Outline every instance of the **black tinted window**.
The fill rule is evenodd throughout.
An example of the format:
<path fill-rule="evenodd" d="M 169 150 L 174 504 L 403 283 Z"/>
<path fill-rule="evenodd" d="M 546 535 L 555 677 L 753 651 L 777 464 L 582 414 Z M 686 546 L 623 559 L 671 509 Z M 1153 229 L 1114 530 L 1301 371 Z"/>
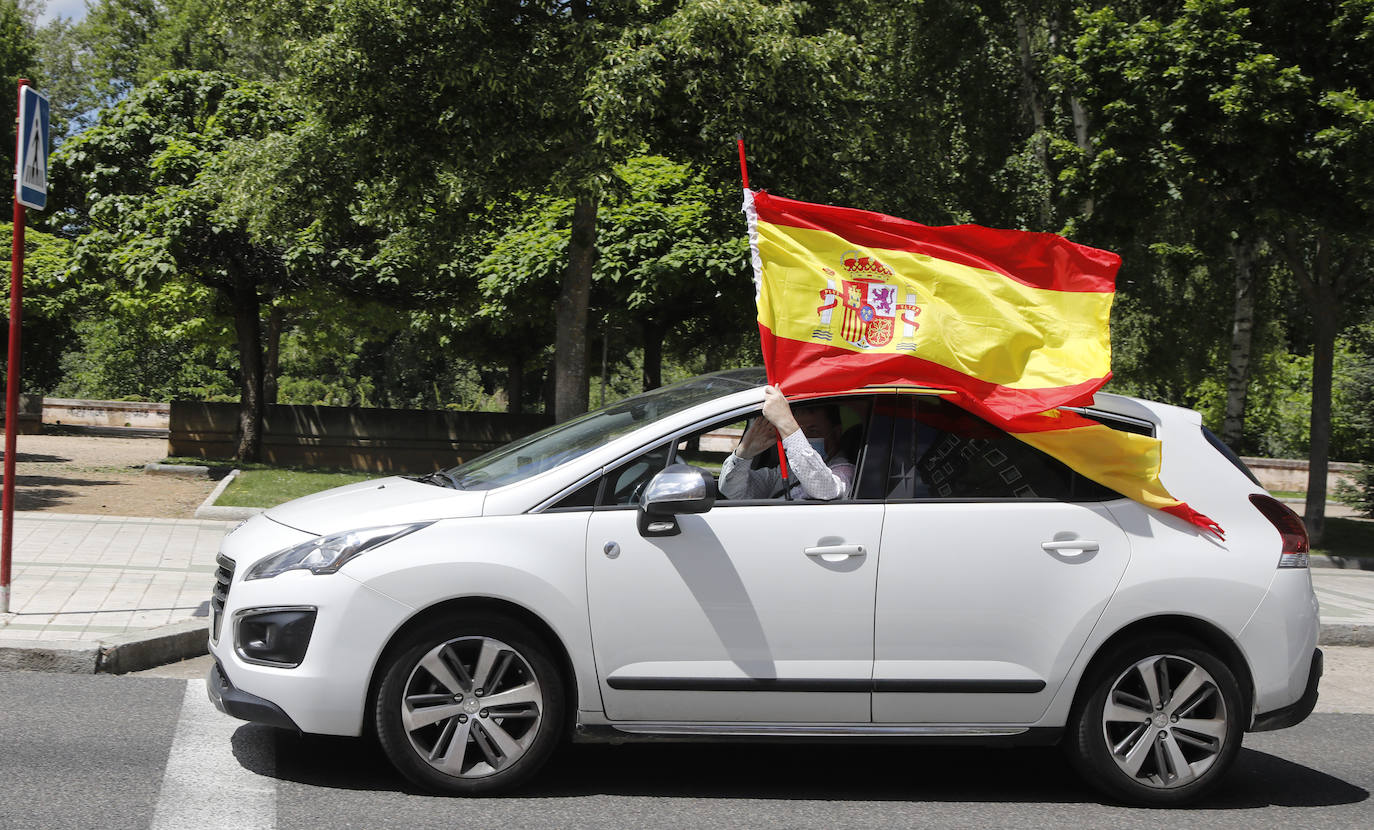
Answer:
<path fill-rule="evenodd" d="M 557 502 L 550 510 L 588 509 L 595 505 L 601 479 L 596 479 L 577 489 Z"/>
<path fill-rule="evenodd" d="M 1081 476 L 1062 463 L 942 399 L 922 396 L 909 399 L 904 417 L 900 417 L 894 425 L 892 458 L 889 466 L 887 498 L 894 499 L 1042 499 L 1066 501 L 1100 501 L 1119 497 L 1116 493 Z"/>
<path fill-rule="evenodd" d="M 669 446 L 665 444 L 648 451 L 624 463 L 617 468 L 606 474 L 599 505 L 624 505 L 635 504 L 643 488 L 652 477 L 666 466 Z"/>

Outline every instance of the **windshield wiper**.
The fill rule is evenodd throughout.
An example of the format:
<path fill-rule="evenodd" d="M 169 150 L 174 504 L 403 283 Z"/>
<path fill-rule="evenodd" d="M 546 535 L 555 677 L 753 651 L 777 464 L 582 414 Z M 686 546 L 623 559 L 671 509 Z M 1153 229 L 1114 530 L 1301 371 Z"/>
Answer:
<path fill-rule="evenodd" d="M 411 477 L 407 477 L 418 482 L 426 483 L 453 489 L 462 489 L 457 479 L 446 470 L 438 470 L 427 474 Z"/>

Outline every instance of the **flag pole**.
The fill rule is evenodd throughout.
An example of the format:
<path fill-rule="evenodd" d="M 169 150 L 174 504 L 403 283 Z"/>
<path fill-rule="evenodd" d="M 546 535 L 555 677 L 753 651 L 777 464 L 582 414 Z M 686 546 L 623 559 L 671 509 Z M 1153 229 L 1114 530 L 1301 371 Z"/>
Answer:
<path fill-rule="evenodd" d="M 742 184 L 745 191 L 750 191 L 745 149 L 742 135 L 737 135 L 737 144 Z M 778 435 L 777 447 L 779 460 L 779 470 L 781 478 L 786 482 L 789 477 L 786 457 L 781 435 Z M 790 489 L 784 482 L 784 493 L 790 499 Z M 774 384 L 770 369 L 769 383 Z M 766 371 L 770 368 L 765 365 Z"/>
<path fill-rule="evenodd" d="M 10 613 L 14 498 L 19 396 L 21 312 L 22 308 L 22 274 L 24 250 L 25 209 L 18 197 L 21 133 L 24 125 L 16 123 L 16 169 L 13 208 L 10 316 L 8 323 L 8 347 L 3 484 L 0 524 L 0 613 Z M 24 87 L 29 85 L 29 80 L 21 78 L 18 82 L 17 99 L 22 103 Z"/>

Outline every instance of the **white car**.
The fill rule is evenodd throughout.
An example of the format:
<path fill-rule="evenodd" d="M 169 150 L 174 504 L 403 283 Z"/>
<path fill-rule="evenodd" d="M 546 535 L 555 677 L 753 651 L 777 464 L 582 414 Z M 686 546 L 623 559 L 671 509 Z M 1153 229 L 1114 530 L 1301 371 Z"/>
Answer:
<path fill-rule="evenodd" d="M 1239 752 L 1243 732 L 1287 727 L 1303 720 L 1314 707 L 1322 663 L 1303 523 L 1264 491 L 1191 411 L 1102 393 L 1081 413 L 1117 429 L 1154 434 L 1163 441 L 1163 482 L 1171 492 L 1225 527 L 1225 542 L 1109 491 L 925 389 L 867 389 L 821 399 L 842 418 L 844 454 L 858 466 L 850 494 L 837 500 L 767 499 L 732 501 L 718 496 L 713 475 L 763 401 L 762 371 L 735 369 L 640 395 L 530 436 L 458 467 L 418 478 L 392 477 L 335 489 L 273 508 L 225 536 L 213 599 L 210 696 L 229 715 L 311 733 L 356 736 L 373 729 L 396 768 L 423 788 L 461 794 L 495 793 L 529 778 L 563 739 L 618 742 L 640 739 L 1063 743 L 1084 777 L 1123 802 L 1171 806 L 1199 797 L 1219 781 Z"/>

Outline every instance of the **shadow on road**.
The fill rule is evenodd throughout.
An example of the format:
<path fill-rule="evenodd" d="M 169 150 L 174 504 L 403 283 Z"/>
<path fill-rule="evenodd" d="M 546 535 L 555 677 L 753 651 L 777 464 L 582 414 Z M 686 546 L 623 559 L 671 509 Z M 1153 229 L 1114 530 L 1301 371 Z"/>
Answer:
<path fill-rule="evenodd" d="M 1059 750 L 1052 748 L 1001 749 L 839 745 L 688 744 L 576 745 L 565 745 L 535 780 L 514 795 L 521 798 L 572 798 L 596 795 L 689 798 L 816 800 L 839 802 L 863 801 L 1085 803 L 1109 804 L 1079 779 Z M 256 768 L 246 752 L 238 752 L 239 737 L 253 728 L 244 726 L 235 736 L 236 754 L 247 769 L 287 781 L 334 789 L 396 791 L 423 795 L 392 769 L 374 740 L 302 735 L 277 731 L 275 769 Z M 1258 750 L 1243 749 L 1220 792 L 1192 809 L 1223 810 L 1269 807 L 1322 807 L 1363 802 L 1369 791 L 1325 773 Z"/>

